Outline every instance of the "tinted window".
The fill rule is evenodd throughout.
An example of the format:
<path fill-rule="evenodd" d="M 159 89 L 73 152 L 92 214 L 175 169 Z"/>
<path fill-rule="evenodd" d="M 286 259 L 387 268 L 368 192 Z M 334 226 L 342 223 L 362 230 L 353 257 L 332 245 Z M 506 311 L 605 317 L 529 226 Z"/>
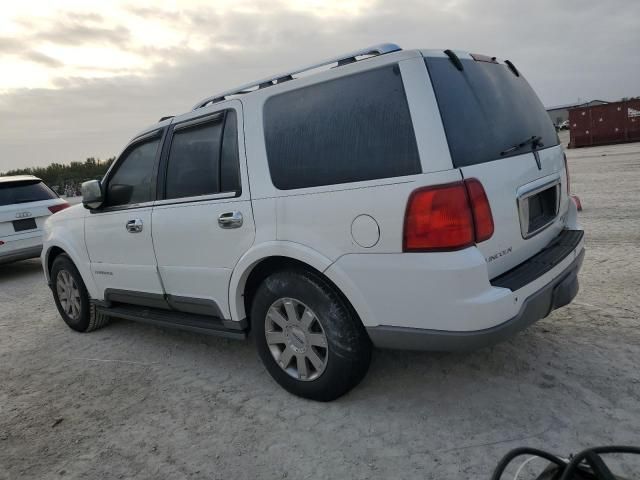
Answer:
<path fill-rule="evenodd" d="M 390 66 L 322 83 L 277 95 L 266 102 L 264 113 L 265 139 L 272 182 L 280 190 L 352 182 L 421 173 L 420 165 L 414 133 L 401 77 L 397 66 Z"/>
<path fill-rule="evenodd" d="M 43 183 L 37 179 L 37 181 L 13 182 L 0 183 L 0 206 L 23 203 L 33 202 L 47 200 L 57 198 L 57 195 Z"/>
<path fill-rule="evenodd" d="M 223 123 L 220 118 L 218 121 L 200 124 L 196 126 L 175 131 L 172 140 L 169 156 L 166 185 L 166 198 L 177 198 L 211 194 L 219 192 L 219 164 L 222 130 Z"/>
<path fill-rule="evenodd" d="M 533 136 L 540 136 L 543 145 L 538 148 L 556 146 L 559 142 L 555 129 L 546 111 L 534 91 L 522 76 L 516 76 L 506 65 L 462 59 L 464 70 L 459 72 L 448 58 L 428 58 L 426 62 L 438 103 L 451 153 L 454 166 L 459 167 L 486 162 L 531 151 L 531 145 L 500 155 L 504 151 Z"/>
<path fill-rule="evenodd" d="M 109 179 L 106 202 L 107 206 L 113 206 L 142 203 L 155 200 L 155 164 L 157 151 L 160 140 L 156 139 L 136 146 L 127 152 L 125 157 L 119 164 L 116 171 Z"/>
<path fill-rule="evenodd" d="M 230 191 L 239 191 L 239 171 L 236 117 L 234 111 L 230 110 L 226 114 L 226 122 L 224 113 L 217 116 L 212 120 L 192 126 L 175 130 L 172 141 L 168 160 L 165 198 L 178 198 L 204 195 Z"/>

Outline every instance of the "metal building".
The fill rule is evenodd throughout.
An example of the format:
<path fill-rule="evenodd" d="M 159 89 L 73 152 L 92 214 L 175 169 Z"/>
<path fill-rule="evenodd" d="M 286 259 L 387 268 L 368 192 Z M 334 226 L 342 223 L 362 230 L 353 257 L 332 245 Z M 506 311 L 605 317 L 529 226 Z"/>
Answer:
<path fill-rule="evenodd" d="M 556 125 L 560 125 L 564 121 L 569 119 L 569 110 L 573 108 L 586 107 L 607 104 L 608 102 L 601 100 L 593 100 L 588 102 L 582 103 L 576 103 L 556 106 L 550 107 L 546 109 L 552 121 Z"/>

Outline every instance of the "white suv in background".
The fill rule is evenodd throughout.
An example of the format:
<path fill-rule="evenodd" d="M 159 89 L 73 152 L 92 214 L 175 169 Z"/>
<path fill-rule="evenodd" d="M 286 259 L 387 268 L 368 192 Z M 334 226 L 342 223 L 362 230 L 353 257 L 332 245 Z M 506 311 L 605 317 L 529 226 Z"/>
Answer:
<path fill-rule="evenodd" d="M 0 177 L 0 264 L 8 263 L 40 256 L 42 248 L 42 227 L 49 216 L 69 206 L 67 202 L 61 198 L 38 178 L 28 175 L 23 176 L 10 176 Z"/>
<path fill-rule="evenodd" d="M 350 390 L 367 372 L 372 346 L 406 349 L 455 350 L 475 348 L 505 338 L 571 301 L 578 291 L 577 273 L 583 260 L 583 237 L 569 193 L 566 160 L 551 120 L 531 87 L 511 62 L 460 52 L 403 49 L 386 43 L 208 97 L 186 114 L 163 119 L 135 136 L 102 180 L 83 184 L 84 205 L 68 209 L 47 222 L 42 262 L 58 309 L 70 328 L 88 332 L 116 317 L 242 339 L 251 331 L 268 372 L 288 391 L 315 400 L 331 400 Z"/>

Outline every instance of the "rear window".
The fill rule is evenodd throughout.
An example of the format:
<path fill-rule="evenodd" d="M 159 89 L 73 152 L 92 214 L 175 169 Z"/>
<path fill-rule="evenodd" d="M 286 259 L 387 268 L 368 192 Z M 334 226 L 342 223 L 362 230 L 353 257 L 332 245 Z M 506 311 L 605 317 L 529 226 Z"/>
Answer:
<path fill-rule="evenodd" d="M 55 193 L 41 181 L 23 181 L 21 182 L 14 182 L 0 183 L 0 206 L 33 202 L 53 199 L 58 197 Z"/>
<path fill-rule="evenodd" d="M 517 76 L 504 64 L 462 59 L 463 71 L 459 71 L 448 58 L 431 58 L 425 59 L 442 118 L 454 166 L 459 167 L 482 163 L 525 153 L 531 150 L 531 144 L 501 155 L 506 150 L 534 136 L 542 137 L 537 149 L 558 145 L 559 141 L 554 127 L 544 107 L 531 87 L 521 74 Z"/>
<path fill-rule="evenodd" d="M 327 185 L 417 174 L 421 171 L 416 142 L 401 76 L 397 66 L 388 66 L 294 90 L 270 98 L 264 106 L 264 128 L 269 167 L 274 186 L 282 190 Z"/>

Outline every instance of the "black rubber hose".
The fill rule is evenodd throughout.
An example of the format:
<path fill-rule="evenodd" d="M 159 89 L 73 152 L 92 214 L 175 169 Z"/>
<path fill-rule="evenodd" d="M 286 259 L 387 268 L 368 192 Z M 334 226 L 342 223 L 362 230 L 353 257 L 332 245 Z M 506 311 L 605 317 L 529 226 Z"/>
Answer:
<path fill-rule="evenodd" d="M 640 455 L 640 447 L 626 446 L 604 446 L 586 449 L 574 456 L 566 467 L 562 475 L 559 480 L 570 480 L 572 475 L 581 463 L 585 460 L 589 463 L 598 479 L 607 480 L 613 476 L 604 463 L 598 458 L 602 454 L 621 453 L 632 454 L 636 454 Z"/>
<path fill-rule="evenodd" d="M 560 458 L 545 451 L 533 448 L 522 447 L 511 450 L 501 460 L 494 471 L 491 480 L 500 480 L 501 477 L 509 463 L 516 457 L 527 454 L 539 457 L 547 460 L 557 465 L 563 469 L 569 464 Z"/>

